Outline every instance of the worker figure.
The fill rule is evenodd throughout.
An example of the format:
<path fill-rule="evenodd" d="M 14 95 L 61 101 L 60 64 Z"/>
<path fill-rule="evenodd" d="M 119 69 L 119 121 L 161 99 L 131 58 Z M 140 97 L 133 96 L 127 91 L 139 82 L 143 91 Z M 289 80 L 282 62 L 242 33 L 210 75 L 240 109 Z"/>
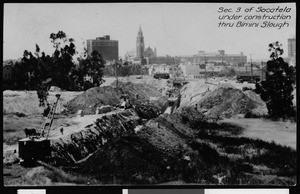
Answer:
<path fill-rule="evenodd" d="M 59 131 L 60 129 L 60 131 L 63 136 L 63 130 L 64 132 L 63 126 L 60 126 Z"/>
<path fill-rule="evenodd" d="M 95 114 L 98 115 L 99 113 L 100 107 L 96 107 L 96 109 Z"/>
<path fill-rule="evenodd" d="M 125 96 L 122 96 L 121 99 L 121 103 L 120 107 L 121 109 L 125 109 L 126 105 L 126 100 Z"/>
<path fill-rule="evenodd" d="M 198 104 L 195 104 L 195 110 L 198 111 Z"/>

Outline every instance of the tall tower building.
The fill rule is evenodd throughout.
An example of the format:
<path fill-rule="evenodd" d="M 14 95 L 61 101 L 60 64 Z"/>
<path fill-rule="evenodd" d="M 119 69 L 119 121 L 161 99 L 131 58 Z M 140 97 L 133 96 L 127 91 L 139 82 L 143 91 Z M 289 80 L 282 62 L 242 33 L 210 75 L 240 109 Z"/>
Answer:
<path fill-rule="evenodd" d="M 295 38 L 291 38 L 289 39 L 288 40 L 288 57 L 295 57 L 296 53 L 296 40 Z"/>
<path fill-rule="evenodd" d="M 136 44 L 136 57 L 141 60 L 144 58 L 144 47 L 145 49 L 144 42 L 144 37 L 141 29 L 141 25 L 138 32 L 138 34 Z"/>

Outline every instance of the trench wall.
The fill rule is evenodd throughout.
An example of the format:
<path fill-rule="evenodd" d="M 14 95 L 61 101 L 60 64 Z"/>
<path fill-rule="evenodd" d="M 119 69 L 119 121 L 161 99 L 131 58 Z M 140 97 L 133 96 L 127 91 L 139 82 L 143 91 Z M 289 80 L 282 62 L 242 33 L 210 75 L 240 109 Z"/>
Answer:
<path fill-rule="evenodd" d="M 111 138 L 116 138 L 126 133 L 134 133 L 134 128 L 139 124 L 141 119 L 133 109 L 129 109 L 115 114 L 107 115 L 100 117 L 93 123 L 87 127 L 79 131 L 63 137 L 61 138 L 51 140 L 52 157 L 58 163 L 78 163 L 88 157 L 104 145 L 110 142 Z"/>

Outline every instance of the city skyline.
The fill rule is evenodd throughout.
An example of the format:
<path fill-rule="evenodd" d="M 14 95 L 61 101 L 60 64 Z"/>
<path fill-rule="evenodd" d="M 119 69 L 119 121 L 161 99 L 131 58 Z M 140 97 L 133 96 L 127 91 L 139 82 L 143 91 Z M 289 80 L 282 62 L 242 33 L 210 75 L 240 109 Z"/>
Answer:
<path fill-rule="evenodd" d="M 206 3 L 136 3 L 76 4 L 12 4 L 8 3 L 4 5 L 4 32 L 3 53 L 4 59 L 16 59 L 22 57 L 24 49 L 34 52 L 36 42 L 46 54 L 51 54 L 53 50 L 49 37 L 52 32 L 56 33 L 60 30 L 64 31 L 70 38 L 74 38 L 78 52 L 82 52 L 87 40 L 106 35 L 110 35 L 111 39 L 119 41 L 119 57 L 124 57 L 125 53 L 135 47 L 136 41 L 136 33 L 141 25 L 145 39 L 145 47 L 156 47 L 159 56 L 171 55 L 169 56 L 192 55 L 196 54 L 202 50 L 209 52 L 216 52 L 219 50 L 224 50 L 230 54 L 234 54 L 242 52 L 249 58 L 251 53 L 253 60 L 268 59 L 268 44 L 275 41 L 282 43 L 285 52 L 284 56 L 287 56 L 288 38 L 294 38 L 296 29 L 295 24 L 296 18 L 295 3 L 254 4 Z M 218 27 L 218 8 L 223 7 L 229 7 L 233 9 L 240 7 L 244 8 L 256 5 L 266 6 L 275 8 L 279 5 L 283 7 L 287 6 L 292 8 L 289 14 L 292 16 L 289 27 L 279 29 L 273 28 L 269 29 L 259 28 L 234 28 Z"/>

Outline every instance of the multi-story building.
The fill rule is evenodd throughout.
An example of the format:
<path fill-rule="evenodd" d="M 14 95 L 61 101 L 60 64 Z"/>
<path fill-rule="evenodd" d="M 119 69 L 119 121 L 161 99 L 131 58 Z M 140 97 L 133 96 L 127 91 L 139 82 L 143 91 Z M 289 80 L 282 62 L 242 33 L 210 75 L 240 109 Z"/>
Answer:
<path fill-rule="evenodd" d="M 119 52 L 118 41 L 116 40 L 110 40 L 110 36 L 108 35 L 106 35 L 102 37 L 98 37 L 95 39 L 91 39 L 87 40 L 87 54 L 90 55 L 95 50 L 99 52 L 103 58 L 104 60 L 109 61 L 118 60 L 119 58 Z"/>
<path fill-rule="evenodd" d="M 288 57 L 295 57 L 296 53 L 296 40 L 295 38 L 291 38 L 289 39 L 288 40 Z"/>
<path fill-rule="evenodd" d="M 179 57 L 183 60 L 186 61 L 197 64 L 196 63 L 200 64 L 206 62 L 212 62 L 216 63 L 220 65 L 231 65 L 242 66 L 247 63 L 247 56 L 245 56 L 242 52 L 239 54 L 225 54 L 225 52 L 224 50 L 220 50 L 217 52 L 211 52 L 207 53 L 204 51 L 199 51 L 199 53 L 191 56 L 183 56 Z"/>

